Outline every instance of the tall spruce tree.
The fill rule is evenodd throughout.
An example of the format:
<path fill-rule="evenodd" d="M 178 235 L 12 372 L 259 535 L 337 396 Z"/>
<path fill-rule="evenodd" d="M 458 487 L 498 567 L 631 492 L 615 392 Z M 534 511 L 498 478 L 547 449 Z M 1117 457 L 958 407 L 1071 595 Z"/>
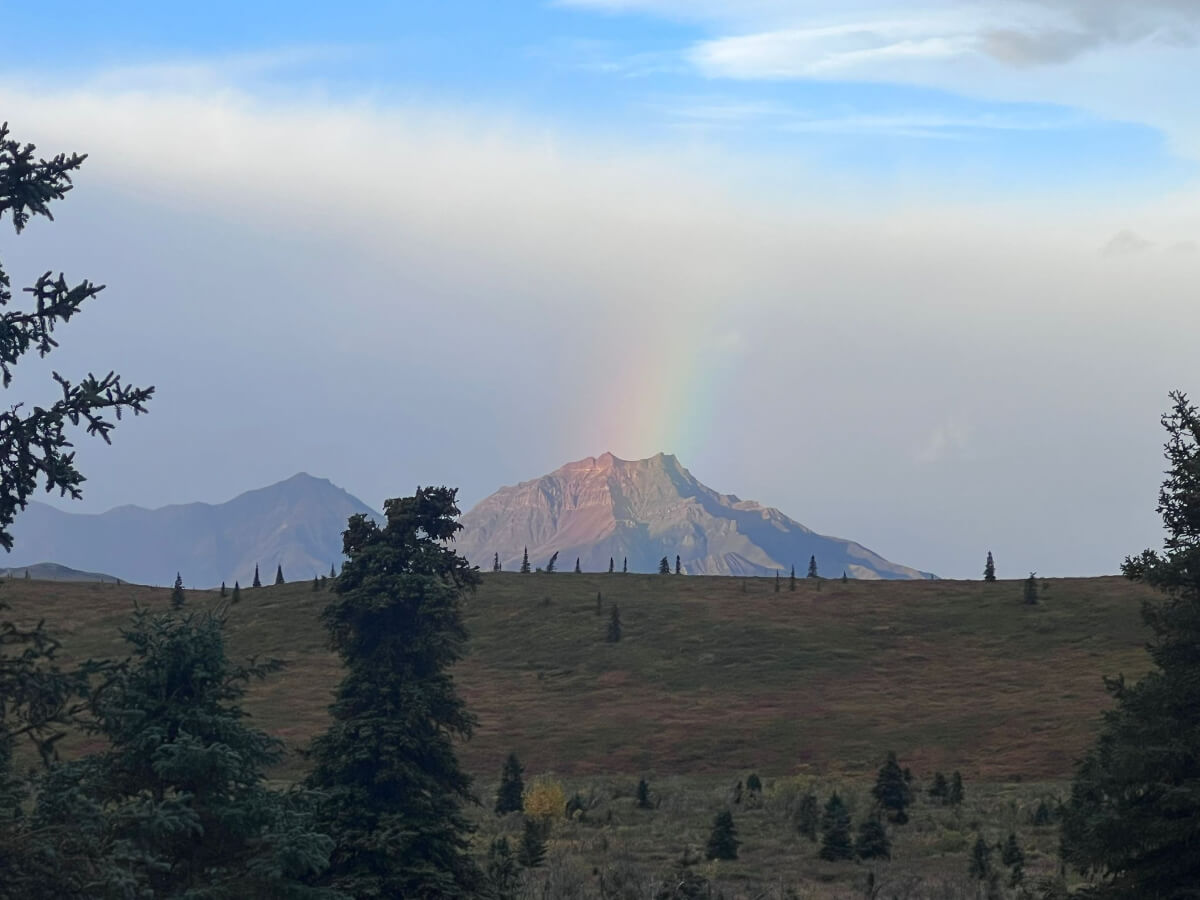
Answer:
<path fill-rule="evenodd" d="M 876 783 L 871 793 L 879 806 L 888 812 L 890 820 L 897 824 L 905 824 L 909 820 L 905 809 L 913 802 L 911 789 L 898 762 L 895 752 L 889 751 L 884 764 L 879 770 Z"/>
<path fill-rule="evenodd" d="M 493 572 L 500 572 L 502 569 L 498 554 L 498 551 L 494 555 L 493 568 Z"/>
<path fill-rule="evenodd" d="M 614 559 L 610 555 L 610 560 L 608 569 L 608 573 L 611 574 L 614 572 Z"/>
<path fill-rule="evenodd" d="M 461 527 L 453 488 L 419 488 L 414 496 L 387 500 L 383 527 L 362 514 L 351 517 L 343 538 L 347 560 L 334 587 L 336 598 L 321 615 L 347 671 L 331 708 L 332 725 L 312 745 L 313 768 L 307 783 L 328 797 L 321 807 L 321 821 L 336 840 L 328 883 L 354 897 L 467 897 L 480 887 L 480 873 L 470 853 L 470 825 L 460 807 L 471 800 L 470 781 L 455 759 L 454 740 L 470 737 L 474 722 L 457 693 L 450 669 L 464 654 L 467 637 L 460 608 L 462 597 L 478 585 L 481 576 L 449 544 Z"/>
<path fill-rule="evenodd" d="M 274 585 L 283 585 L 285 582 L 282 570 L 281 563 L 277 567 L 277 572 L 275 578 Z"/>
<path fill-rule="evenodd" d="M 527 545 L 523 551 L 523 556 L 519 571 L 520 574 L 529 574 L 531 570 L 530 566 Z"/>
<path fill-rule="evenodd" d="M 982 881 L 989 880 L 992 876 L 991 847 L 980 833 L 973 845 L 968 866 L 968 873 L 971 878 Z"/>
<path fill-rule="evenodd" d="M 546 573 L 553 573 L 556 568 L 557 559 L 559 555 L 559 551 L 555 551 L 548 560 L 545 570 Z"/>
<path fill-rule="evenodd" d="M 240 602 L 241 596 L 239 581 L 235 580 L 235 584 L 230 597 L 231 604 L 236 604 Z"/>
<path fill-rule="evenodd" d="M 252 584 L 252 588 L 258 588 L 262 586 L 260 577 L 259 572 L 259 568 L 256 563 Z"/>
<path fill-rule="evenodd" d="M 494 808 L 497 815 L 504 815 L 511 812 L 520 812 L 523 808 L 523 798 L 524 790 L 523 775 L 524 769 L 515 753 L 510 753 L 506 760 L 502 771 L 501 782 L 497 792 Z"/>
<path fill-rule="evenodd" d="M 675 559 L 675 563 L 674 574 L 678 575 L 682 574 L 681 565 L 681 557 L 677 554 Z"/>
<path fill-rule="evenodd" d="M 333 579 L 337 577 L 335 567 L 335 566 L 332 562 L 328 578 Z"/>
<path fill-rule="evenodd" d="M 991 551 L 988 550 L 984 569 L 983 576 L 985 582 L 996 582 L 995 566 Z"/>
<path fill-rule="evenodd" d="M 581 560 L 577 556 L 574 569 L 574 573 L 579 574 L 582 572 L 581 567 Z"/>
<path fill-rule="evenodd" d="M 854 858 L 854 849 L 850 831 L 851 823 L 849 812 L 839 795 L 835 791 L 825 806 L 821 822 L 822 839 L 819 854 L 820 858 L 829 861 L 848 860 Z"/>
<path fill-rule="evenodd" d="M 789 579 L 789 591 L 796 591 L 796 579 L 795 568 L 794 563 L 791 567 Z"/>
<path fill-rule="evenodd" d="M 1133 685 L 1120 676 L 1105 682 L 1116 706 L 1105 714 L 1100 735 L 1077 769 L 1062 823 L 1062 857 L 1096 881 L 1089 895 L 1099 898 L 1173 898 L 1193 896 L 1200 881 L 1200 623 L 1200 416 L 1184 393 L 1171 392 L 1172 409 L 1161 418 L 1168 437 L 1164 448 L 1168 466 L 1156 505 L 1167 534 L 1162 552 L 1149 550 L 1125 560 L 1121 570 L 1127 578 L 1159 590 L 1162 598 L 1144 603 L 1142 615 L 1151 632 L 1148 648 L 1153 669 Z"/>
<path fill-rule="evenodd" d="M 545 824 L 531 817 L 527 817 L 524 821 L 522 837 L 518 851 L 517 859 L 521 866 L 528 869 L 537 868 L 544 864 L 546 853 L 546 843 Z"/>
<path fill-rule="evenodd" d="M 815 555 L 810 556 L 810 560 L 808 568 L 807 577 L 812 578 L 818 578 L 818 570 Z"/>
<path fill-rule="evenodd" d="M 177 572 L 177 576 L 174 583 L 171 598 L 171 604 L 173 608 L 177 610 L 183 607 L 185 603 L 185 596 L 183 588 L 183 584 L 181 574 Z"/>
<path fill-rule="evenodd" d="M 669 575 L 671 570 L 667 556 L 661 558 L 658 569 L 658 574 L 663 575 Z"/>
<path fill-rule="evenodd" d="M 627 561 L 627 557 L 624 557 L 623 560 L 622 574 L 627 574 L 628 570 Z"/>

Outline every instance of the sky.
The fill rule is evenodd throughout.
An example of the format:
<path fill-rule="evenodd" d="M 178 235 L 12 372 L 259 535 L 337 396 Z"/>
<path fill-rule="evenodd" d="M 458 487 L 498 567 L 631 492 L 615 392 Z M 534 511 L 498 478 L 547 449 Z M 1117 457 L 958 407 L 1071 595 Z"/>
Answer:
<path fill-rule="evenodd" d="M 775 506 L 816 531 L 856 540 L 892 560 L 948 577 L 978 577 L 990 549 L 1002 577 L 1114 574 L 1124 556 L 1162 542 L 1155 510 L 1168 390 L 1200 391 L 1194 336 L 1200 323 L 1200 122 L 1190 88 L 1200 77 L 1200 7 L 1191 0 L 556 0 L 444 0 L 438 4 L 249 2 L 21 4 L 0 0 L 6 50 L 0 61 L 0 120 L 44 153 L 88 152 L 72 193 L 21 235 L 0 228 L 0 256 L 17 286 L 50 269 L 108 285 L 98 300 L 59 332 L 60 349 L 18 367 L 10 402 L 52 397 L 49 373 L 109 372 L 157 389 L 150 415 L 121 422 L 110 446 L 79 436 L 77 462 L 89 481 L 75 511 L 225 499 L 303 471 L 330 479 L 373 506 L 427 483 L 457 485 L 464 510 L 497 489 L 608 450 L 628 460 L 668 451 L 710 487 Z"/>

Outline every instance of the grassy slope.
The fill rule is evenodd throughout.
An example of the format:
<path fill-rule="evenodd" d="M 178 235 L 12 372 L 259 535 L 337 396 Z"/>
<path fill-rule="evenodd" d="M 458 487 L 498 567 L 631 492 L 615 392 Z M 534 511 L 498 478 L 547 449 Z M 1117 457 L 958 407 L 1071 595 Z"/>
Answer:
<path fill-rule="evenodd" d="M 1050 580 L 1038 607 L 1022 606 L 1020 582 L 821 582 L 802 580 L 796 593 L 774 593 L 772 580 L 660 576 L 488 574 L 466 613 L 473 644 L 457 675 L 480 728 L 461 753 L 468 770 L 487 778 L 510 750 L 518 751 L 530 772 L 699 774 L 755 770 L 776 775 L 810 772 L 856 775 L 875 770 L 883 749 L 894 748 L 919 775 L 940 767 L 991 780 L 1062 778 L 1088 741 L 1107 699 L 1100 679 L 1103 674 L 1139 674 L 1146 666 L 1138 601 L 1147 594 L 1120 578 Z M 329 597 L 301 583 L 243 591 L 243 602 L 229 611 L 232 652 L 283 658 L 290 668 L 257 688 L 247 705 L 260 724 L 300 748 L 324 723 L 326 705 L 340 672 L 316 617 Z M 121 654 L 118 629 L 134 602 L 166 608 L 169 590 L 124 585 L 55 583 L 12 579 L 0 593 L 18 619 L 44 618 L 63 638 L 67 658 Z M 608 609 L 618 602 L 626 638 L 616 645 L 604 643 Z M 214 592 L 190 592 L 193 605 L 217 601 Z M 284 775 L 302 769 L 295 758 Z"/>

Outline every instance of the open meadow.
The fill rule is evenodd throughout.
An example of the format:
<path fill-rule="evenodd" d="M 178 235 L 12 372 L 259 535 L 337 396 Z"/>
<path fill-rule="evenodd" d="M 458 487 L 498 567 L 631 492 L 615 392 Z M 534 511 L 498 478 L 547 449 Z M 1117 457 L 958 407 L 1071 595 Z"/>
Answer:
<path fill-rule="evenodd" d="M 771 579 L 630 575 L 488 573 L 465 609 L 471 650 L 454 674 L 479 727 L 458 753 L 476 782 L 483 805 L 473 811 L 480 853 L 500 833 L 518 840 L 520 817 L 498 818 L 489 812 L 503 759 L 515 751 L 531 779 L 545 775 L 581 801 L 582 810 L 552 825 L 546 866 L 526 875 L 529 896 L 652 897 L 684 853 L 700 858 L 714 814 L 731 809 L 743 844 L 739 860 L 693 865 L 729 897 L 862 897 L 871 870 L 890 896 L 971 896 L 966 858 L 978 833 L 993 845 L 1015 831 L 1025 851 L 1028 878 L 1056 873 L 1057 830 L 1032 824 L 1039 802 L 1053 809 L 1109 701 L 1101 683 L 1105 674 L 1140 675 L 1147 667 L 1139 605 L 1149 592 L 1119 577 L 1041 581 L 1038 605 L 1022 604 L 1022 582 L 866 582 L 799 579 L 795 592 Z M 227 609 L 230 655 L 280 658 L 287 668 L 253 688 L 245 706 L 259 726 L 284 740 L 292 752 L 274 776 L 284 782 L 305 772 L 301 749 L 322 729 L 340 665 L 328 651 L 318 616 L 330 594 L 296 583 L 247 590 Z M 797 798 L 811 787 L 823 803 L 835 788 L 847 801 L 856 826 L 870 806 L 869 788 L 888 749 L 912 770 L 918 802 L 909 825 L 892 827 L 892 864 L 823 863 L 795 824 Z M 77 584 L 9 579 L 1 593 L 17 620 L 44 619 L 63 641 L 63 660 L 122 655 L 119 629 L 135 605 L 167 609 L 170 590 L 131 585 Z M 963 773 L 967 799 L 955 810 L 924 796 L 935 770 Z M 735 784 L 760 773 L 764 790 L 734 803 Z M 652 787 L 653 809 L 635 809 L 634 788 L 643 776 Z M 188 591 L 187 603 L 195 608 L 223 602 L 214 591 Z M 604 639 L 615 604 L 623 627 L 619 643 Z M 74 735 L 64 744 L 67 754 L 84 749 L 89 739 Z"/>

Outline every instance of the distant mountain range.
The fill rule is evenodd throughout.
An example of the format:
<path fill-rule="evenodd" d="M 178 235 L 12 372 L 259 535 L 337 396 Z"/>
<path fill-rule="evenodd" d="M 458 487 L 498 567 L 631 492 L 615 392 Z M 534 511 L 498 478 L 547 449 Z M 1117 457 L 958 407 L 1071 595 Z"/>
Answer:
<path fill-rule="evenodd" d="M 73 569 L 107 573 L 126 582 L 169 586 L 179 572 L 188 587 L 214 587 L 223 582 L 250 585 L 257 564 L 264 584 L 273 581 L 277 566 L 281 566 L 286 580 L 310 580 L 342 560 L 342 534 L 351 515 L 358 513 L 375 514 L 364 503 L 328 481 L 302 473 L 268 487 L 250 491 L 222 504 L 193 503 L 152 509 L 125 505 L 101 514 L 70 513 L 33 501 L 13 524 L 14 547 L 8 561 L 18 577 L 24 569 L 48 559 Z"/>
<path fill-rule="evenodd" d="M 605 571 L 611 557 L 618 572 L 627 557 L 630 572 L 654 572 L 665 555 L 673 567 L 677 554 L 687 574 L 763 576 L 789 572 L 793 564 L 799 576 L 805 575 L 812 556 L 822 576 L 870 579 L 928 579 L 936 576 L 887 560 L 856 542 L 818 534 L 775 509 L 710 489 L 693 477 L 674 456 L 663 454 L 644 460 L 626 461 L 607 453 L 570 463 L 545 476 L 497 491 L 465 514 L 456 547 L 474 564 L 489 570 L 497 553 L 504 569 L 516 570 L 527 547 L 532 566 L 544 566 L 552 553 L 559 552 L 558 569 L 570 572 L 578 558 L 584 571 Z"/>
<path fill-rule="evenodd" d="M 497 491 L 464 515 L 456 546 L 473 564 L 489 570 L 497 553 L 505 570 L 517 569 L 526 546 L 533 566 L 542 566 L 557 551 L 559 569 L 569 572 L 577 557 L 586 571 L 604 571 L 612 557 L 618 571 L 627 557 L 630 572 L 653 572 L 664 555 L 674 564 L 676 554 L 688 574 L 759 575 L 787 574 L 794 564 L 798 575 L 805 575 L 810 557 L 816 558 L 820 575 L 831 577 L 921 579 L 935 576 L 887 560 L 853 541 L 821 535 L 772 508 L 714 491 L 696 480 L 673 456 L 661 454 L 646 460 L 625 461 L 608 454 L 567 464 L 546 476 Z M 331 482 L 302 473 L 268 487 L 247 492 L 221 504 L 194 503 L 151 509 L 125 505 L 101 514 L 72 513 L 32 501 L 13 526 L 15 546 L 8 560 L 14 578 L 29 568 L 32 577 L 69 577 L 169 586 L 178 571 L 189 588 L 251 583 L 256 564 L 264 583 L 270 583 L 281 565 L 286 580 L 309 580 L 342 560 L 342 533 L 351 514 L 378 516 L 368 506 Z M 49 559 L 61 569 L 56 576 L 46 565 Z"/>
<path fill-rule="evenodd" d="M 116 577 L 102 573 L 84 572 L 54 563 L 45 562 L 17 568 L 0 568 L 0 578 L 27 578 L 39 580 L 75 582 L 103 582 L 114 583 L 118 581 Z"/>

